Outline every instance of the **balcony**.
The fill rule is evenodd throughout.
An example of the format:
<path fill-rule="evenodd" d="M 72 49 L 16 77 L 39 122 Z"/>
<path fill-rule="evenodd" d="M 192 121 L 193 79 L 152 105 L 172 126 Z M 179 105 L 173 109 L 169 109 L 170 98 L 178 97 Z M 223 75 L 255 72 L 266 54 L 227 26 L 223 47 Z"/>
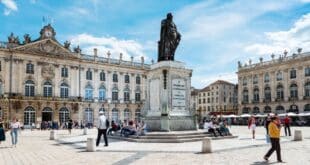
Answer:
<path fill-rule="evenodd" d="M 275 101 L 277 102 L 284 101 L 284 98 L 276 98 Z"/>
<path fill-rule="evenodd" d="M 297 101 L 298 99 L 298 97 L 289 97 L 289 101 Z"/>
<path fill-rule="evenodd" d="M 111 103 L 114 104 L 119 104 L 120 102 L 120 100 L 112 100 Z"/>
<path fill-rule="evenodd" d="M 304 96 L 303 99 L 306 100 L 310 100 L 310 96 Z"/>
<path fill-rule="evenodd" d="M 252 100 L 252 103 L 255 104 L 259 103 L 259 100 Z"/>
<path fill-rule="evenodd" d="M 241 104 L 248 104 L 250 102 L 248 101 L 242 101 Z"/>
<path fill-rule="evenodd" d="M 271 98 L 269 99 L 264 99 L 263 102 L 266 103 L 270 103 L 271 102 Z"/>

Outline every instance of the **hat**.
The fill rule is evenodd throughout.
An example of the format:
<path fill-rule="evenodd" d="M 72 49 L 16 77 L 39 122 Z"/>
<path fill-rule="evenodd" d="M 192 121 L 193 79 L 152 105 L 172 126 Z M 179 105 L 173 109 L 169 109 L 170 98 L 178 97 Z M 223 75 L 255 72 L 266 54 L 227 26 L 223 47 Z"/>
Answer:
<path fill-rule="evenodd" d="M 104 112 L 103 111 L 99 111 L 99 114 L 104 114 Z"/>

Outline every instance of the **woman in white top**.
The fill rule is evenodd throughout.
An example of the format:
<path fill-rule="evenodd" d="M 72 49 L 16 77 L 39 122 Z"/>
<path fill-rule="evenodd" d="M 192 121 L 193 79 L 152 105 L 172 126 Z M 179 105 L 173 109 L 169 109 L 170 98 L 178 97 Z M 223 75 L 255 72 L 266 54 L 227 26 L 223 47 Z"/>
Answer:
<path fill-rule="evenodd" d="M 20 124 L 16 118 L 13 118 L 13 119 L 10 125 L 11 131 L 12 142 L 12 146 L 15 146 L 16 147 L 18 136 L 18 129 L 20 128 Z"/>

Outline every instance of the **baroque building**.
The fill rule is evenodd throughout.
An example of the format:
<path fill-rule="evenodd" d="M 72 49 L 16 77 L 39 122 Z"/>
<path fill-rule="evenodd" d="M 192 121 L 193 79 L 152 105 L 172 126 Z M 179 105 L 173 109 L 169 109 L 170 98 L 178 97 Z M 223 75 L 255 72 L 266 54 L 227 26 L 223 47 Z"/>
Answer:
<path fill-rule="evenodd" d="M 238 92 L 239 98 L 239 114 L 246 113 L 254 114 L 263 113 L 282 113 L 291 112 L 298 113 L 306 111 L 310 111 L 310 52 L 301 53 L 303 49 L 299 48 L 297 53 L 290 56 L 288 56 L 286 50 L 279 58 L 275 58 L 275 54 L 271 54 L 272 60 L 268 61 L 263 61 L 263 58 L 260 58 L 260 62 L 253 64 L 249 60 L 249 64 L 242 65 L 239 61 L 238 73 L 238 84 L 239 88 Z"/>
<path fill-rule="evenodd" d="M 33 123 L 38 124 L 44 121 L 54 121 L 60 124 L 64 123 L 70 118 L 75 121 L 87 123 L 93 125 L 98 115 L 99 111 L 103 111 L 110 119 L 115 121 L 124 120 L 140 120 L 141 116 L 141 108 L 146 96 L 146 80 L 150 65 L 144 63 L 143 56 L 140 63 L 134 62 L 132 56 L 131 61 L 124 61 L 121 53 L 119 59 L 111 59 L 109 51 L 105 57 L 99 57 L 95 47 L 93 55 L 82 54 L 81 49 L 77 46 L 72 52 L 70 49 L 70 43 L 66 41 L 63 45 L 58 42 L 55 37 L 56 33 L 50 24 L 41 29 L 39 38 L 32 41 L 27 33 L 22 44 L 13 33 L 8 37 L 8 42 L 1 42 L 0 47 L 0 118 L 7 122 L 15 116 L 27 127 Z"/>
<path fill-rule="evenodd" d="M 206 116 L 209 115 L 230 114 L 236 114 L 237 112 L 238 107 L 237 98 L 237 87 L 235 84 L 222 80 L 217 80 L 199 91 L 198 96 L 198 108 L 197 110 L 200 117 Z"/>

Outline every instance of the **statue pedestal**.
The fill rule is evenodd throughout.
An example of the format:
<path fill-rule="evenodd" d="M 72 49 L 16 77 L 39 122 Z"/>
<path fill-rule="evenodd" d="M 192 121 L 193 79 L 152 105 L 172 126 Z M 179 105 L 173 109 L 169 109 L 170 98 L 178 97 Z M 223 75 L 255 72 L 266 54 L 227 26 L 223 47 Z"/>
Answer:
<path fill-rule="evenodd" d="M 196 130 L 195 113 L 190 110 L 190 98 L 191 76 L 192 70 L 186 69 L 184 63 L 179 62 L 175 61 L 162 61 L 152 65 L 151 70 L 147 76 L 148 77 L 147 82 L 148 89 L 146 98 L 146 102 L 143 109 L 145 120 L 147 124 L 151 131 L 175 131 L 192 130 Z"/>

